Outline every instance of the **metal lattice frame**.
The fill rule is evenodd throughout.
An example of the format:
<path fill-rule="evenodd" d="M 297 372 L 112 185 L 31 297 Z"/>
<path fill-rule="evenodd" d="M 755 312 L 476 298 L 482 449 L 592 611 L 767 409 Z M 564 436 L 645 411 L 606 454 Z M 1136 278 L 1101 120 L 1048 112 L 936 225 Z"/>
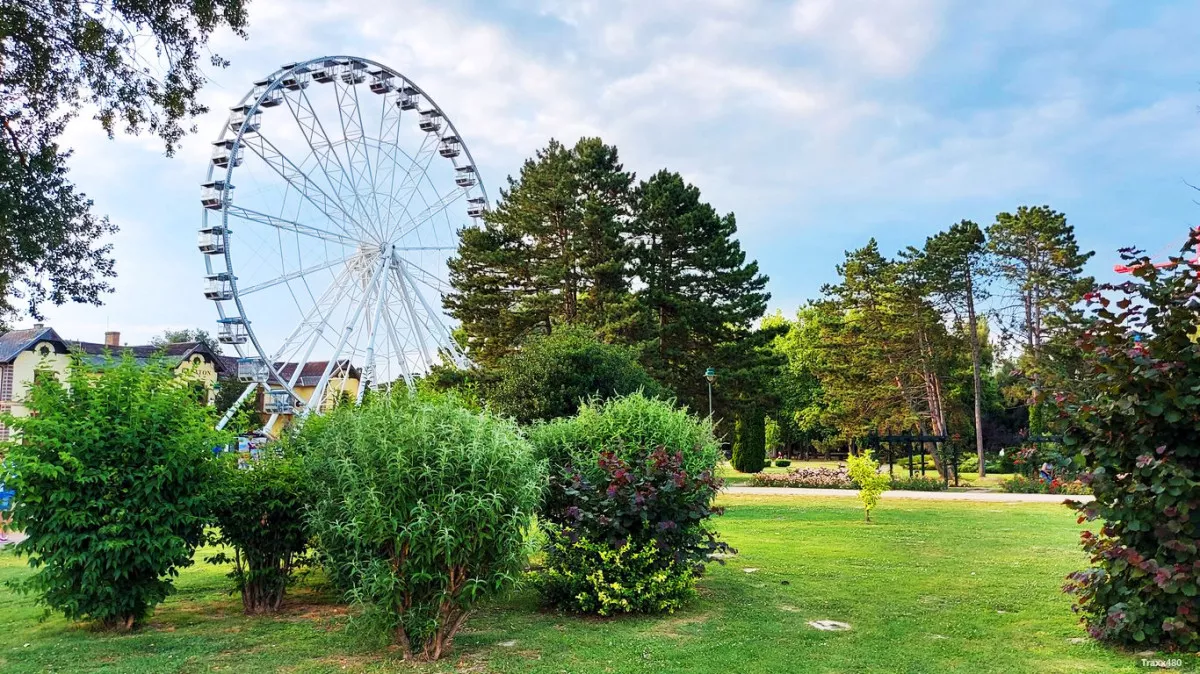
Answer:
<path fill-rule="evenodd" d="M 246 370 L 266 373 L 264 380 L 252 381 L 220 424 L 224 425 L 240 405 L 261 388 L 270 399 L 286 396 L 303 416 L 319 410 L 336 375 L 343 389 L 350 369 L 341 363 L 359 357 L 362 375 L 356 401 L 360 403 L 367 387 L 377 388 L 401 380 L 411 387 L 419 370 L 428 370 L 441 355 L 462 366 L 467 362 L 439 308 L 446 284 L 417 260 L 423 253 L 450 254 L 458 242 L 431 241 L 427 231 L 457 207 L 487 208 L 488 196 L 469 149 L 447 115 L 422 88 L 400 73 L 366 58 L 334 55 L 287 65 L 260 82 L 238 103 L 214 145 L 214 157 L 206 176 L 202 230 L 222 238 L 203 249 L 208 278 L 226 274 L 232 292 L 210 297 L 216 305 L 225 341 L 245 360 L 260 359 L 266 366 Z M 303 316 L 287 338 L 272 352 L 254 330 L 246 299 L 261 293 L 279 292 L 284 287 Z M 277 210 L 236 203 L 232 192 L 247 158 L 283 191 Z M 272 235 L 278 243 L 279 272 L 239 284 L 238 266 L 260 269 L 246 251 L 266 248 Z M 322 344 L 333 348 L 307 402 L 296 392 L 303 372 Z M 401 141 L 406 119 L 426 134 L 415 152 L 406 151 Z M 373 95 L 380 99 L 379 124 L 372 138 L 362 115 Z M 300 259 L 305 245 L 321 246 L 325 257 L 289 267 L 293 255 Z M 332 88 L 332 106 L 321 107 L 310 94 L 315 87 Z M 258 235 L 258 249 L 247 239 L 239 261 L 237 231 L 243 227 Z M 298 151 L 278 142 L 289 129 Z M 269 429 L 288 408 L 274 411 L 265 428 Z M 333 279 L 320 291 L 320 280 L 331 273 Z M 434 173 L 444 176 L 445 190 L 434 178 Z M 308 212 L 304 217 L 289 215 L 289 210 Z M 285 378 L 284 359 L 293 367 Z"/>

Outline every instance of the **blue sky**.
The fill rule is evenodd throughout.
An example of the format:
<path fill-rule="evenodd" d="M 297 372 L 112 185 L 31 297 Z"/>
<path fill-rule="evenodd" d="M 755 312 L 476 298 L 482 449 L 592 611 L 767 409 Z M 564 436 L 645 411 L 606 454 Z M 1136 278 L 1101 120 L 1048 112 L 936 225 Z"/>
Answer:
<path fill-rule="evenodd" d="M 200 214 L 197 197 L 210 146 L 231 103 L 281 63 L 338 52 L 374 58 L 410 76 L 437 99 L 467 139 L 492 190 L 552 136 L 570 142 L 587 133 L 619 145 L 626 167 L 645 177 L 664 167 L 684 173 L 719 210 L 736 212 L 743 246 L 771 278 L 772 307 L 789 313 L 831 279 L 843 252 L 874 237 L 891 253 L 962 218 L 989 224 L 996 212 L 1027 204 L 1048 204 L 1068 215 L 1084 248 L 1098 251 L 1090 272 L 1106 277 L 1122 245 L 1140 245 L 1154 254 L 1178 246 L 1199 220 L 1198 194 L 1186 183 L 1200 183 L 1200 65 L 1193 49 L 1200 40 L 1200 2 L 1080 0 L 790 0 L 606 0 L 420 0 L 383 3 L 252 0 L 248 41 L 221 35 L 213 47 L 234 65 L 213 73 L 203 97 L 213 109 L 175 158 L 166 159 L 152 137 L 105 139 L 92 121 L 83 117 L 68 130 L 74 179 L 122 229 L 113 240 L 118 264 L 117 290 L 101 308 L 67 306 L 48 310 L 48 322 L 69 338 L 100 340 L 105 329 L 120 330 L 128 343 L 142 343 L 166 327 L 213 326 L 215 314 L 200 292 L 203 263 L 194 243 Z"/>

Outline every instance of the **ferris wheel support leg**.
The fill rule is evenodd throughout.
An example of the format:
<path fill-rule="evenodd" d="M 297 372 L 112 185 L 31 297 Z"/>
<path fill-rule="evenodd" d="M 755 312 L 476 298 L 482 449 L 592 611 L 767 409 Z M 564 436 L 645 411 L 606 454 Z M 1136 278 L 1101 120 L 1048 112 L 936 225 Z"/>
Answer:
<path fill-rule="evenodd" d="M 438 346 L 447 350 L 457 366 L 461 367 L 469 361 L 454 339 L 453 334 L 441 320 L 439 312 L 434 311 L 422 293 L 418 289 L 415 281 L 408 271 L 403 261 L 396 254 L 395 258 L 400 272 L 411 287 L 413 292 L 424 307 L 427 314 L 440 328 L 442 334 L 436 335 Z"/>
<path fill-rule="evenodd" d="M 359 383 L 355 404 L 361 405 L 367 385 L 373 385 L 378 376 L 376 372 L 375 351 L 375 342 L 381 322 L 382 312 L 385 303 L 384 300 L 386 295 L 389 275 L 384 273 L 380 281 L 374 316 L 370 325 L 372 329 L 368 339 L 365 356 L 366 358 L 364 376 Z M 390 264 L 389 260 L 385 257 L 384 266 Z"/>
<path fill-rule="evenodd" d="M 326 388 L 334 367 L 340 357 L 341 353 L 360 318 L 367 302 L 367 293 L 365 292 L 348 324 L 345 328 L 336 348 L 326 366 L 321 378 L 314 389 L 301 414 L 302 418 L 306 417 L 320 404 L 324 397 Z M 383 256 L 367 287 L 370 288 L 378 285 L 380 276 L 388 268 L 388 258 Z"/>
<path fill-rule="evenodd" d="M 259 382 L 253 382 L 248 384 L 244 390 L 225 413 L 216 425 L 216 430 L 221 430 L 231 421 L 233 417 L 244 402 L 259 386 Z"/>

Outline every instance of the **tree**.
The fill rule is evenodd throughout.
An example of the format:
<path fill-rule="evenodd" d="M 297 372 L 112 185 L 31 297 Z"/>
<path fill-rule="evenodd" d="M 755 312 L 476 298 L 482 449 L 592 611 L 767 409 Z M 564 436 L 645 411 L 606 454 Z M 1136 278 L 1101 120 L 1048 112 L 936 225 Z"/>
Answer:
<path fill-rule="evenodd" d="M 221 346 L 218 340 L 210 335 L 206 330 L 197 328 L 193 329 L 184 328 L 180 329 L 167 329 L 159 336 L 152 338 L 151 344 L 157 347 L 163 347 L 169 344 L 194 342 L 203 344 L 216 354 L 221 354 Z"/>
<path fill-rule="evenodd" d="M 708 366 L 721 370 L 722 384 L 714 393 L 739 392 L 736 380 L 726 377 L 738 370 L 737 360 L 756 368 L 753 359 L 770 339 L 749 340 L 754 322 L 764 314 L 770 296 L 765 289 L 768 278 L 760 273 L 756 261 L 748 261 L 736 238 L 736 222 L 733 214 L 719 215 L 712 206 L 701 201 L 699 188 L 686 183 L 679 174 L 662 170 L 635 189 L 635 217 L 632 227 L 634 251 L 634 274 L 641 288 L 637 291 L 643 359 L 652 376 L 677 393 L 681 401 L 693 409 L 706 409 L 706 387 L 702 374 Z"/>
<path fill-rule="evenodd" d="M 560 329 L 550 335 L 535 335 L 528 339 L 520 350 L 503 359 L 495 370 L 496 382 L 487 389 L 486 400 L 492 410 L 526 424 L 536 420 L 546 420 L 575 415 L 581 403 L 594 397 L 602 400 L 641 391 L 651 397 L 664 395 L 661 388 L 637 361 L 637 353 L 628 347 L 603 343 L 589 330 L 575 327 Z"/>
<path fill-rule="evenodd" d="M 891 484 L 890 475 L 879 473 L 879 464 L 872 456 L 871 450 L 864 450 L 860 455 L 851 455 L 847 458 L 848 472 L 850 477 L 859 488 L 858 496 L 864 507 L 865 521 L 870 522 L 870 512 L 877 507 L 883 493 Z"/>
<path fill-rule="evenodd" d="M 781 327 L 786 330 L 774 339 L 772 347 L 784 361 L 778 373 L 771 381 L 777 403 L 770 417 L 778 424 L 781 443 L 790 448 L 795 443 L 806 443 L 827 438 L 833 433 L 828 425 L 830 398 L 826 394 L 817 373 L 820 369 L 822 322 L 824 316 L 819 306 L 809 305 L 798 309 L 795 321 L 789 321 L 779 312 L 764 317 L 760 325 L 765 328 Z"/>
<path fill-rule="evenodd" d="M 66 163 L 71 153 L 56 143 L 68 123 L 86 105 L 95 108 L 95 117 L 110 137 L 119 129 L 135 134 L 146 130 L 163 138 L 169 156 L 185 133 L 184 122 L 207 111 L 196 99 L 204 80 L 200 60 L 213 31 L 225 25 L 241 36 L 246 22 L 244 0 L 170 0 L 163 2 L 65 4 L 41 0 L 0 0 L 0 187 L 0 316 L 18 313 L 12 300 L 23 300 L 29 314 L 40 319 L 39 306 L 48 301 L 56 305 L 71 301 L 99 304 L 102 293 L 112 290 L 106 280 L 114 275 L 111 247 L 97 242 L 116 227 L 91 212 L 92 203 L 68 181 Z M 222 68 L 227 62 L 212 54 L 210 64 Z"/>
<path fill-rule="evenodd" d="M 1074 229 L 1066 220 L 1066 216 L 1045 206 L 1031 207 L 1021 206 L 1014 215 L 1006 212 L 998 214 L 994 224 L 987 229 L 988 249 L 994 257 L 999 278 L 1006 283 L 1009 296 L 1017 301 L 1008 309 L 1017 309 L 1008 326 L 1022 338 L 1029 352 L 1036 358 L 1054 329 L 1055 319 L 1065 317 L 1094 284 L 1094 279 L 1082 275 L 1083 266 L 1095 253 L 1091 252 L 1082 253 L 1075 238 Z"/>
<path fill-rule="evenodd" d="M 757 473 L 763 470 L 765 463 L 765 443 L 766 437 L 765 416 L 761 408 L 753 408 L 740 414 L 735 425 L 735 439 L 733 447 L 732 462 L 733 467 L 740 472 L 747 473 Z"/>
<path fill-rule="evenodd" d="M 983 232 L 976 223 L 964 220 L 927 239 L 923 251 L 909 247 L 905 257 L 916 267 L 916 272 L 926 286 L 931 298 L 958 323 L 965 324 L 965 335 L 971 350 L 975 445 L 979 463 L 979 477 L 986 476 L 983 430 L 983 388 L 981 332 L 976 304 L 986 299 L 986 279 L 990 270 Z"/>
<path fill-rule="evenodd" d="M 208 506 L 204 489 L 210 472 L 210 449 L 226 437 L 214 431 L 211 411 L 196 399 L 188 383 L 175 377 L 172 369 L 161 361 L 139 366 L 128 353 L 120 360 L 97 368 L 73 357 L 65 385 L 48 371 L 36 374 L 26 402 L 30 416 L 2 420 L 17 431 L 21 440 L 5 445 L 7 472 L 0 479 L 16 492 L 12 523 L 29 536 L 15 546 L 17 554 L 27 556 L 35 573 L 14 584 L 22 591 L 35 594 L 38 602 L 72 620 L 96 620 L 108 627 L 130 629 L 174 590 L 172 578 L 192 561 L 193 552 L 201 540 Z"/>
<path fill-rule="evenodd" d="M 1080 251 L 1073 229 L 1064 215 L 1045 206 L 1031 207 L 1021 206 L 1015 214 L 1000 213 L 987 231 L 988 247 L 995 259 L 998 276 L 1006 284 L 1007 296 L 1016 302 L 1002 309 L 1009 315 L 1007 327 L 1025 343 L 1025 371 L 1034 389 L 1046 366 L 1045 351 L 1052 338 L 1059 338 L 1068 349 L 1073 338 L 1068 333 L 1075 307 L 1094 284 L 1094 279 L 1083 276 L 1083 266 L 1094 253 Z M 1044 431 L 1044 405 L 1029 404 L 1029 429 L 1032 434 Z M 1030 390 L 1031 403 L 1035 392 Z"/>
<path fill-rule="evenodd" d="M 549 335 L 558 325 L 582 325 L 612 335 L 628 330 L 628 253 L 624 229 L 629 210 L 629 190 L 634 176 L 624 171 L 615 149 L 596 138 L 583 138 L 571 149 L 554 140 L 524 163 L 517 179 L 510 177 L 496 209 L 486 215 L 483 228 L 463 230 L 458 253 L 449 263 L 452 292 L 443 300 L 448 311 L 461 322 L 467 337 L 467 347 L 476 362 L 491 366 L 533 332 Z"/>
<path fill-rule="evenodd" d="M 209 491 L 208 498 L 217 527 L 210 536 L 209 543 L 223 547 L 221 551 L 205 560 L 211 564 L 234 565 L 229 574 L 242 598 L 244 612 L 250 614 L 275 612 L 280 608 L 288 586 L 296 580 L 295 572 L 308 564 L 309 534 L 304 511 L 311 502 L 301 458 L 274 445 L 262 453 L 249 468 L 239 465 L 238 456 L 221 454 Z M 227 548 L 233 549 L 233 556 L 225 552 Z"/>

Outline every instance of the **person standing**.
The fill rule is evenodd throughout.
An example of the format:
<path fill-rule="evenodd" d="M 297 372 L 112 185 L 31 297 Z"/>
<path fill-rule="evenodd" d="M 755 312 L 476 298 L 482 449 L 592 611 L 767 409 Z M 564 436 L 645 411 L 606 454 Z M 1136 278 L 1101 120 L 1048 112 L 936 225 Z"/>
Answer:
<path fill-rule="evenodd" d="M 7 487 L 4 483 L 0 482 L 0 543 L 8 542 L 8 529 L 12 521 L 11 510 L 15 493 Z"/>

